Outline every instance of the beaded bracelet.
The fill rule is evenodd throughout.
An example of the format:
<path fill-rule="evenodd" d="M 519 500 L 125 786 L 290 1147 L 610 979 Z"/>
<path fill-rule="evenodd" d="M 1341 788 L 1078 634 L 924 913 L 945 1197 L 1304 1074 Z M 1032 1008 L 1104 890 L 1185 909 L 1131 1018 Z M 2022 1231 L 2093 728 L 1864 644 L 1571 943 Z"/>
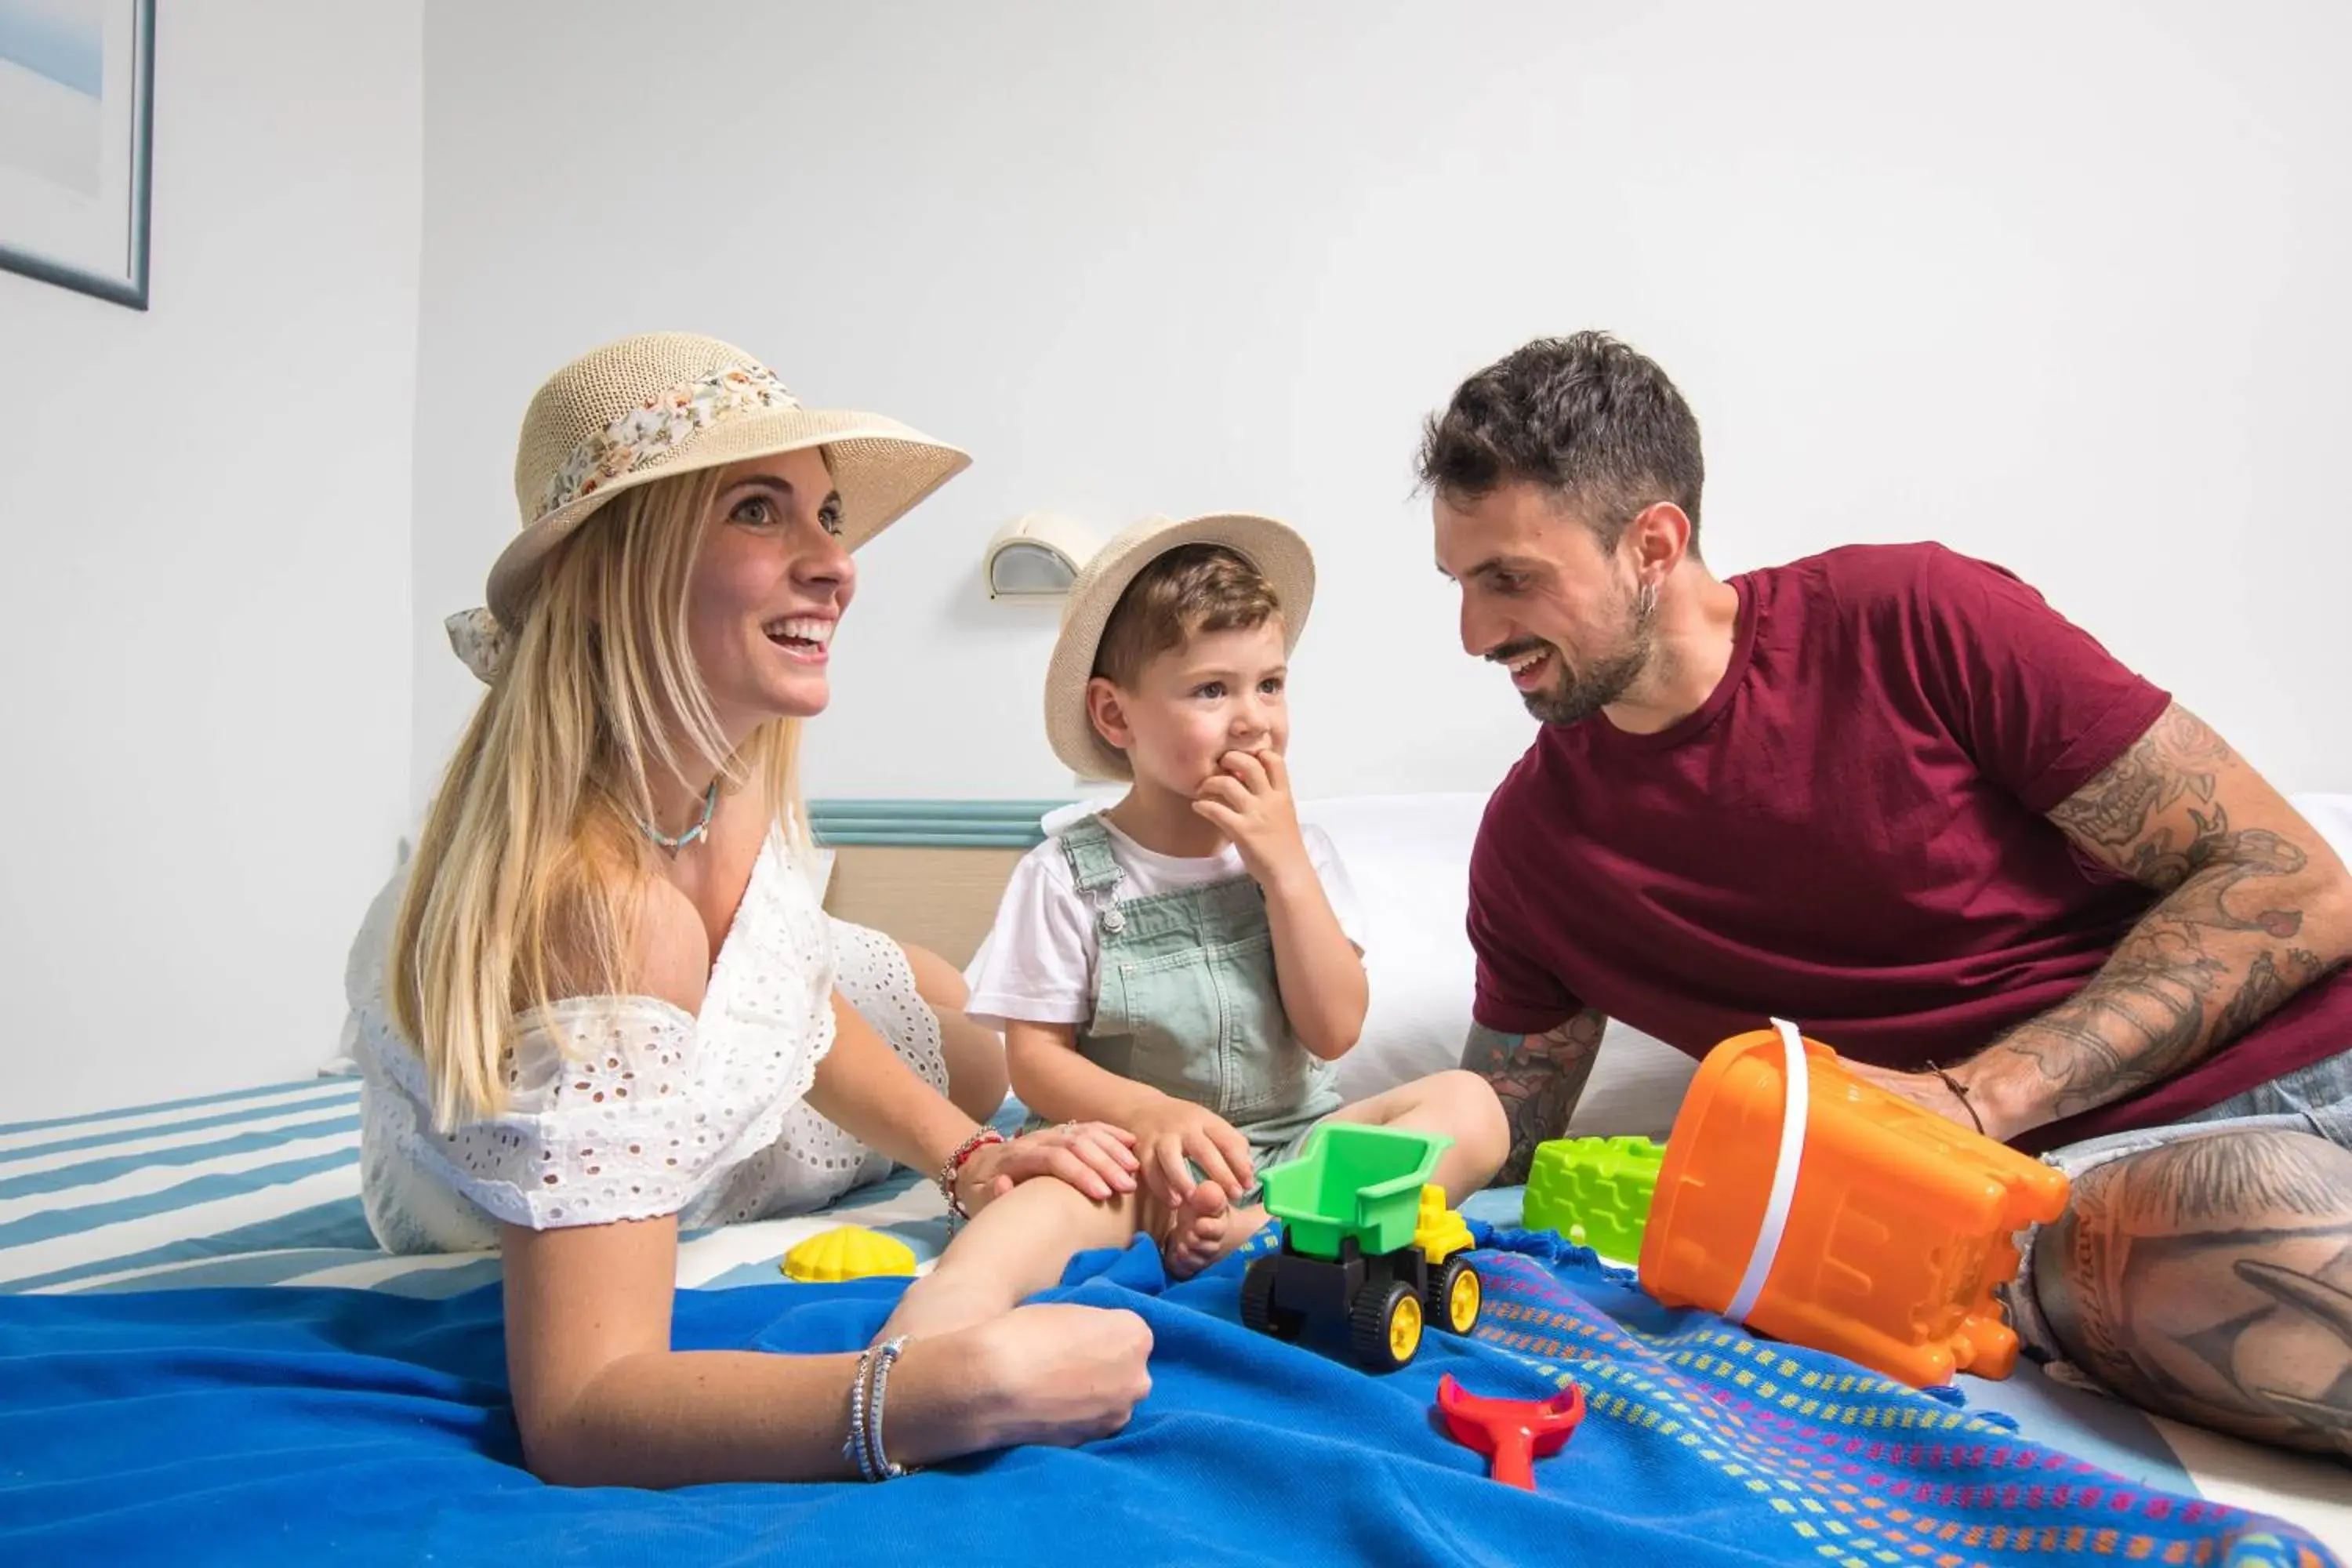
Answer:
<path fill-rule="evenodd" d="M 881 1479 L 876 1472 L 865 1441 L 865 1433 L 867 1423 L 869 1384 L 877 1352 L 869 1346 L 860 1355 L 853 1374 L 851 1388 L 849 1432 L 843 1447 L 844 1458 L 854 1464 L 864 1479 L 869 1482 Z"/>
<path fill-rule="evenodd" d="M 980 1148 L 1006 1142 L 1003 1135 L 992 1128 L 982 1127 L 961 1144 L 943 1161 L 935 1179 L 949 1209 L 951 1226 L 968 1221 L 971 1217 L 955 1191 L 955 1180 L 962 1167 Z"/>
<path fill-rule="evenodd" d="M 882 1344 L 874 1353 L 871 1394 L 866 1404 L 863 1439 L 876 1479 L 897 1479 L 908 1473 L 910 1468 L 889 1460 L 885 1450 L 883 1438 L 887 1388 L 890 1369 L 902 1352 L 908 1338 L 902 1334 Z"/>

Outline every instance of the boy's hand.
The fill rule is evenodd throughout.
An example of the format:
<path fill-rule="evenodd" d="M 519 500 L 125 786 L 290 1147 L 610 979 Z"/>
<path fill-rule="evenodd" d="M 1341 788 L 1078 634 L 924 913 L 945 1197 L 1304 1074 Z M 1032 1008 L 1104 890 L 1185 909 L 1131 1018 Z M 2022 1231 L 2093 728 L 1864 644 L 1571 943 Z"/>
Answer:
<path fill-rule="evenodd" d="M 1257 752 L 1230 751 L 1219 760 L 1223 771 L 1203 783 L 1193 804 L 1194 811 L 1223 832 L 1235 845 L 1245 868 L 1261 885 L 1270 887 L 1284 879 L 1312 873 L 1290 791 L 1286 765 L 1280 754 L 1270 750 Z"/>
<path fill-rule="evenodd" d="M 1187 1163 L 1197 1165 L 1208 1179 L 1223 1187 L 1228 1197 L 1236 1203 L 1256 1184 L 1247 1140 L 1220 1116 L 1203 1107 L 1164 1094 L 1158 1102 L 1128 1119 L 1142 1181 L 1152 1194 L 1171 1209 L 1181 1204 L 1196 1184 Z"/>

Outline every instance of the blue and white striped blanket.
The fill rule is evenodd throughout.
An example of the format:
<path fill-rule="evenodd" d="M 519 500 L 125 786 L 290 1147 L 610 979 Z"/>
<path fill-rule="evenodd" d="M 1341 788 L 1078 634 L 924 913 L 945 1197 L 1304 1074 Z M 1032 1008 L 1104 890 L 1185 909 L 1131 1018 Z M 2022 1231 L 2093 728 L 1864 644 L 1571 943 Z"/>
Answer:
<path fill-rule="evenodd" d="M 359 1194 L 359 1079 L 323 1078 L 107 1113 L 0 1126 L 0 1293 L 140 1290 L 171 1288 L 278 1285 L 337 1286 L 434 1298 L 455 1294 L 498 1278 L 494 1253 L 394 1258 L 379 1251 L 364 1221 Z M 851 1194 L 822 1214 L 691 1234 L 681 1241 L 677 1284 L 698 1288 L 775 1281 L 782 1253 L 802 1239 L 845 1222 L 889 1231 L 928 1260 L 945 1244 L 944 1209 L 933 1189 L 904 1172 Z"/>

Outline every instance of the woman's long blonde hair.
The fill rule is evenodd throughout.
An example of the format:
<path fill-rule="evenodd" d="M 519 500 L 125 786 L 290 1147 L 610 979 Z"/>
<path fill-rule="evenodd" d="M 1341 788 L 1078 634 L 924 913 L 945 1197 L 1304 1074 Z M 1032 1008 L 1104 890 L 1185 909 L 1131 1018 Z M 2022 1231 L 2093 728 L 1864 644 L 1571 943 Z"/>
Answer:
<path fill-rule="evenodd" d="M 397 915 L 385 975 L 393 1020 L 425 1061 L 437 1129 L 495 1115 L 504 1103 L 503 1059 L 520 1021 L 561 995 L 611 995 L 630 992 L 637 913 L 657 866 L 638 824 L 655 820 L 649 781 L 658 770 L 688 782 L 717 769 L 723 788 L 758 787 L 778 817 L 802 832 L 796 775 L 799 721 L 771 721 L 730 755 L 688 644 L 687 595 L 705 523 L 721 485 L 719 469 L 705 469 L 626 489 L 586 521 L 549 559 L 523 624 L 451 759 L 424 829 Z"/>

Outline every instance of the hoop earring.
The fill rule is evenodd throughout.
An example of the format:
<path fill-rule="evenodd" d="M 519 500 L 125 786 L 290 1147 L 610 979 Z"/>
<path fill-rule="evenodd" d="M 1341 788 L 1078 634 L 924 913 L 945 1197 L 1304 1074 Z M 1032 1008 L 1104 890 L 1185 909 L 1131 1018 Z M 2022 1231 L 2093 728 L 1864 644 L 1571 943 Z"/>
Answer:
<path fill-rule="evenodd" d="M 1655 583 L 1643 584 L 1637 604 L 1637 620 L 1646 622 L 1654 614 L 1657 605 L 1658 591 Z"/>

